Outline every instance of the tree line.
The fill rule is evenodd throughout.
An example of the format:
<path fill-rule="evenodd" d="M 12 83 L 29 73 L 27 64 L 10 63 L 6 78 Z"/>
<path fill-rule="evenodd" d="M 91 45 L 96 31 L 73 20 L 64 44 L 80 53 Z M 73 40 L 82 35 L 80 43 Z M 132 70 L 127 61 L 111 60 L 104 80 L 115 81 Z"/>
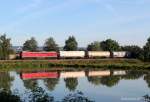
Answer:
<path fill-rule="evenodd" d="M 146 43 L 142 48 L 136 45 L 120 46 L 118 42 L 114 40 L 110 39 L 106 39 L 106 40 L 99 42 L 101 41 L 95 41 L 87 45 L 87 48 L 85 49 L 84 50 L 91 51 L 123 51 L 127 51 L 131 52 L 131 57 L 134 58 L 140 59 L 146 61 L 150 61 L 150 38 L 148 38 Z M 6 37 L 6 34 L 4 34 L 0 36 L 0 59 L 6 60 L 8 59 L 10 54 L 15 52 L 12 49 L 11 39 Z M 68 51 L 73 51 L 82 50 L 84 49 L 79 49 L 78 47 L 78 43 L 75 37 L 73 36 L 69 36 L 67 40 L 65 42 L 65 47 L 64 45 L 63 50 Z M 23 45 L 23 51 L 38 51 L 38 43 L 34 37 L 31 37 L 31 38 L 25 41 Z M 50 37 L 46 39 L 43 46 L 43 50 L 46 51 L 59 51 L 59 47 L 55 40 L 54 41 L 53 37 Z"/>

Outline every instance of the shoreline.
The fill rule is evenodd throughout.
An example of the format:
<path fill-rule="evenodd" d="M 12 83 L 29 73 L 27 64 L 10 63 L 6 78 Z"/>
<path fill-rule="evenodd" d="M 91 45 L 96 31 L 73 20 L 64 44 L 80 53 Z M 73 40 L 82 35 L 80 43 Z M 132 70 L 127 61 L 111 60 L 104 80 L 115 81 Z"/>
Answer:
<path fill-rule="evenodd" d="M 60 67 L 64 67 L 68 68 L 72 67 L 79 68 L 106 68 L 123 69 L 150 69 L 150 63 L 146 62 L 143 62 L 139 60 L 135 59 L 62 59 L 58 60 L 54 59 L 56 60 L 50 59 L 52 60 L 1 60 L 0 63 L 0 69 L 7 69 L 24 68 L 43 68 Z"/>

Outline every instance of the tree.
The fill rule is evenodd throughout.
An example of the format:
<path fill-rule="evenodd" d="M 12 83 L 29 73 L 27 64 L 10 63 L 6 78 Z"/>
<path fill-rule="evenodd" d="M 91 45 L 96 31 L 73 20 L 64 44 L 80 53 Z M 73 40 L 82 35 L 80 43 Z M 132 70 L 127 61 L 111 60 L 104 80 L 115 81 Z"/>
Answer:
<path fill-rule="evenodd" d="M 12 49 L 11 50 L 11 45 L 10 41 L 11 39 L 6 37 L 5 33 L 4 35 L 0 36 L 0 59 L 4 60 L 9 59 L 9 54 L 11 53 Z"/>
<path fill-rule="evenodd" d="M 69 51 L 74 51 L 78 49 L 78 44 L 74 36 L 69 36 L 69 37 L 65 42 L 64 50 Z"/>
<path fill-rule="evenodd" d="M 23 45 L 23 50 L 26 51 L 37 51 L 37 46 L 38 48 L 37 43 L 37 42 L 34 37 L 30 37 L 32 38 L 30 40 L 26 40 L 24 44 Z"/>
<path fill-rule="evenodd" d="M 144 55 L 143 57 L 143 49 L 138 46 L 134 45 L 130 46 L 124 46 L 120 48 L 124 51 L 127 51 L 131 53 L 131 57 L 134 58 L 143 59 Z"/>
<path fill-rule="evenodd" d="M 102 50 L 107 51 L 115 51 L 120 50 L 120 46 L 119 46 L 118 42 L 115 42 L 117 41 L 110 39 L 106 39 L 108 40 L 103 41 L 100 43 Z"/>
<path fill-rule="evenodd" d="M 87 50 L 90 51 L 100 51 L 101 49 L 100 42 L 96 41 L 92 43 L 87 46 Z"/>
<path fill-rule="evenodd" d="M 144 60 L 146 61 L 150 61 L 150 38 L 148 38 L 146 45 L 143 47 L 144 51 Z"/>
<path fill-rule="evenodd" d="M 48 38 L 45 42 L 43 50 L 48 51 L 58 51 L 58 46 L 55 41 L 51 36 L 50 38 Z"/>

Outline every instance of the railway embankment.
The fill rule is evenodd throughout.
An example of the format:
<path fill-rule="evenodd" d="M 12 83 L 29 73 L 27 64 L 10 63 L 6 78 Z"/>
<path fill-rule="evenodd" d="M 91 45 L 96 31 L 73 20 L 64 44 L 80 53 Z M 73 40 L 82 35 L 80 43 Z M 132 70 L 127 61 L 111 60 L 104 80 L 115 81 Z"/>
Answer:
<path fill-rule="evenodd" d="M 123 69 L 150 69 L 150 63 L 148 62 L 143 62 L 139 60 L 135 59 L 67 59 L 55 60 L 57 59 L 53 60 L 52 59 L 50 60 L 6 60 L 0 61 L 0 69 L 7 69 L 24 68 L 46 68 L 59 67 L 72 68 L 70 67 L 77 68 L 111 68 L 118 69 L 116 68 Z"/>

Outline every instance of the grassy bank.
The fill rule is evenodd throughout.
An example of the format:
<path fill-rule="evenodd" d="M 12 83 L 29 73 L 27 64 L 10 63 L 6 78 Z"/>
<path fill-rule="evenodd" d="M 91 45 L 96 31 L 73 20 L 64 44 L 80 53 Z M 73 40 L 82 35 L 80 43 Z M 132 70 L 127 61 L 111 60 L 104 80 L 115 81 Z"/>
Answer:
<path fill-rule="evenodd" d="M 149 69 L 150 67 L 150 63 L 145 63 L 135 59 L 89 59 L 91 60 L 85 59 L 71 59 L 66 60 L 18 60 L 4 61 L 0 61 L 0 67 L 1 69 L 5 69 L 22 68 L 43 68 L 60 67 L 67 67 L 84 68 L 114 68 L 131 69 Z"/>

